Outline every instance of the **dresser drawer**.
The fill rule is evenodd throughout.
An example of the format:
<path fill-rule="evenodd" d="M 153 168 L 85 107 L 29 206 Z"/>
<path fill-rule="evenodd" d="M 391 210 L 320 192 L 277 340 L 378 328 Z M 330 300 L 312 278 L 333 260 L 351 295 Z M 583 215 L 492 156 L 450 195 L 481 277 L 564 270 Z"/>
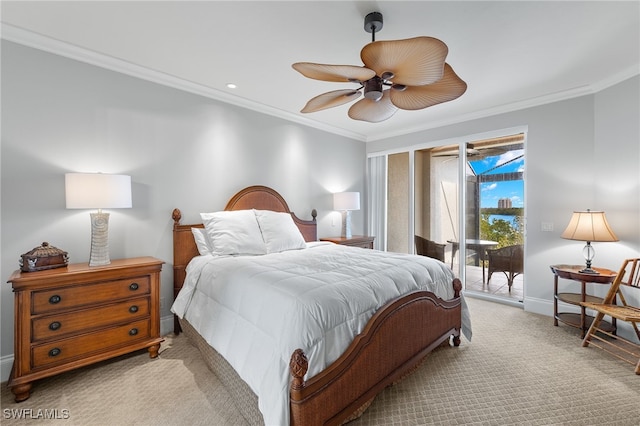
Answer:
<path fill-rule="evenodd" d="M 39 345 L 35 345 L 32 349 L 32 368 L 37 368 L 69 361 L 75 358 L 81 358 L 97 352 L 118 346 L 126 346 L 138 340 L 146 340 L 151 334 L 149 318 L 116 327 L 106 329 L 99 331 Z"/>
<path fill-rule="evenodd" d="M 101 307 L 51 315 L 32 320 L 32 334 L 34 342 L 42 340 L 63 337 L 67 335 L 104 327 L 109 325 L 138 319 L 148 317 L 150 310 L 150 302 L 149 297 L 143 297 L 124 301 L 114 304 Z"/>
<path fill-rule="evenodd" d="M 35 314 L 47 313 L 72 308 L 120 299 L 134 297 L 138 295 L 150 294 L 150 280 L 149 276 L 142 276 L 92 284 L 86 284 L 64 287 L 57 289 L 34 292 L 32 298 L 32 313 Z"/>
<path fill-rule="evenodd" d="M 333 243 L 347 246 L 358 247 L 368 249 L 373 249 L 375 237 L 371 236 L 353 236 L 349 238 L 345 237 L 330 237 L 320 238 L 320 241 L 328 241 Z"/>

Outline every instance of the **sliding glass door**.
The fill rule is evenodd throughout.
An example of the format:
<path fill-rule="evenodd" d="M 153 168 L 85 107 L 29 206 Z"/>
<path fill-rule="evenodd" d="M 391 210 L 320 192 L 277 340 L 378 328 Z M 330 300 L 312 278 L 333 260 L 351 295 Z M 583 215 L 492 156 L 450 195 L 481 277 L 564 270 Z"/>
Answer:
<path fill-rule="evenodd" d="M 379 233 L 383 228 L 387 251 L 413 253 L 430 247 L 430 256 L 440 258 L 451 267 L 456 274 L 463 278 L 466 290 L 507 297 L 521 301 L 523 296 L 523 267 L 519 266 L 506 271 L 497 268 L 498 260 L 489 265 L 489 255 L 497 255 L 492 250 L 524 245 L 524 132 L 511 135 L 416 149 L 384 155 L 386 162 L 385 185 L 376 184 L 376 199 L 383 199 L 380 191 L 384 191 L 385 209 L 377 208 L 376 218 L 370 217 L 370 224 L 383 222 L 386 226 L 374 228 Z M 381 164 L 380 157 L 369 158 L 370 165 L 374 160 Z"/>

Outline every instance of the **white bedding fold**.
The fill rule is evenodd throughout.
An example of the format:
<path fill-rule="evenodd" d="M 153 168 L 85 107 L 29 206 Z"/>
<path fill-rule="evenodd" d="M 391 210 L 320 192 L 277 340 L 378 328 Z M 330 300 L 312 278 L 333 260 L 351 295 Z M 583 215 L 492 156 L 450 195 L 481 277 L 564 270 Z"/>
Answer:
<path fill-rule="evenodd" d="M 173 313 L 187 320 L 220 354 L 226 358 L 242 378 L 258 396 L 260 409 L 267 425 L 289 425 L 289 359 L 295 349 L 302 348 L 309 359 L 308 379 L 324 369 L 342 354 L 356 335 L 360 333 L 375 311 L 394 298 L 415 290 L 428 290 L 445 300 L 453 298 L 454 293 L 451 285 L 454 275 L 445 264 L 426 257 L 375 251 L 326 243 L 313 243 L 306 249 L 256 256 L 217 257 L 209 256 L 196 257 L 189 263 L 184 285 L 172 307 Z M 468 311 L 463 299 L 463 333 L 470 340 L 471 332 Z"/>

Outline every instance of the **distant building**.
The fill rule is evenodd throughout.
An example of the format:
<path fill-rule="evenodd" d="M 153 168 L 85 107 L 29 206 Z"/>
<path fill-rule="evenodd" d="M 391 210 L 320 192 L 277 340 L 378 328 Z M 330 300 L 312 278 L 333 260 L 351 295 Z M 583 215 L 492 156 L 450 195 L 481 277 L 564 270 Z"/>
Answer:
<path fill-rule="evenodd" d="M 512 203 L 511 199 L 507 198 L 502 198 L 498 200 L 498 208 L 512 208 Z"/>

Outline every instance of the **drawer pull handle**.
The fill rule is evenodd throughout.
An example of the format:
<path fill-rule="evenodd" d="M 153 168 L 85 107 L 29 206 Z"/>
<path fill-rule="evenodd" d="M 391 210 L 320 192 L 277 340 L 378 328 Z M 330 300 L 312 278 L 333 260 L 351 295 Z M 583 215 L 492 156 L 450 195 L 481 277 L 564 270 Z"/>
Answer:
<path fill-rule="evenodd" d="M 139 308 L 137 307 L 139 306 L 133 305 L 129 308 L 129 312 L 131 313 L 135 313 L 138 312 Z"/>
<path fill-rule="evenodd" d="M 54 331 L 58 330 L 61 326 L 61 323 L 57 321 L 53 321 L 55 322 L 50 323 L 49 328 L 50 330 Z"/>
<path fill-rule="evenodd" d="M 61 296 L 57 295 L 54 295 L 49 298 L 49 303 L 52 304 L 56 304 L 60 302 L 61 300 Z"/>
<path fill-rule="evenodd" d="M 134 336 L 138 334 L 138 330 L 137 328 L 133 328 L 129 330 L 129 334 L 130 336 Z"/>
<path fill-rule="evenodd" d="M 138 290 L 139 286 L 139 284 L 134 282 L 129 285 L 129 287 L 131 291 L 135 291 Z"/>
<path fill-rule="evenodd" d="M 58 356 L 61 352 L 61 349 L 60 349 L 56 347 L 56 348 L 51 349 L 48 353 L 48 354 L 50 357 L 54 357 Z"/>

